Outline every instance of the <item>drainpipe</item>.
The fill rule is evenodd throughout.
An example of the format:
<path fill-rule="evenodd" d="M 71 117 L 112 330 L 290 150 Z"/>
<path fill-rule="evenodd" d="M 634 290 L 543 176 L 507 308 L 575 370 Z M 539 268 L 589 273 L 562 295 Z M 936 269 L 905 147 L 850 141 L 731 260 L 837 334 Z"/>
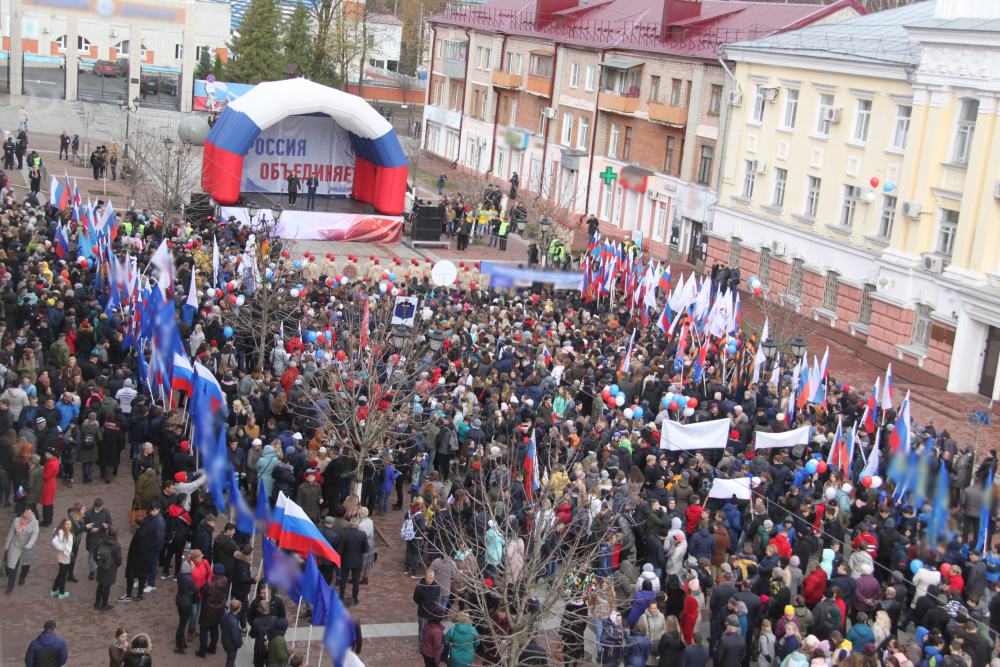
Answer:
<path fill-rule="evenodd" d="M 542 189 L 544 186 L 544 176 L 546 169 L 546 163 L 547 149 L 549 141 L 550 120 L 547 116 L 544 123 L 543 146 L 541 176 L 539 185 Z M 550 79 L 550 93 L 549 97 L 551 109 L 553 104 L 555 80 L 558 62 L 558 58 L 559 42 L 554 43 L 554 49 L 552 73 Z M 549 193 L 551 197 L 552 185 L 551 183 Z"/>
<path fill-rule="evenodd" d="M 469 82 L 468 74 L 472 55 L 471 48 L 471 38 L 468 28 L 465 31 L 467 47 L 465 72 L 464 77 L 463 95 L 461 100 L 459 132 L 459 148 L 458 155 L 452 166 L 453 168 L 457 168 L 461 158 L 461 144 L 462 132 L 464 125 L 467 87 Z"/>
<path fill-rule="evenodd" d="M 496 142 L 500 102 L 500 96 L 499 92 L 496 96 L 493 127 L 493 139 L 491 145 L 490 162 L 486 171 L 486 176 L 489 177 L 492 173 L 495 162 Z M 503 33 L 500 56 L 500 71 L 503 71 L 504 64 L 505 50 L 507 35 Z M 492 91 L 492 81 L 490 87 Z"/>
<path fill-rule="evenodd" d="M 432 100 L 434 64 L 436 49 L 436 26 L 431 23 L 432 35 L 431 66 L 429 71 L 428 86 L 425 104 L 430 105 Z"/>
<path fill-rule="evenodd" d="M 721 187 L 723 178 L 724 166 L 728 135 L 728 131 L 730 126 L 732 115 L 732 104 L 727 102 L 727 116 L 720 155 L 719 168 L 717 182 L 717 192 L 721 191 Z M 737 90 L 737 81 L 732 72 L 723 60 L 721 47 L 717 52 L 718 54 L 718 61 L 726 73 L 733 83 L 733 90 Z M 713 214 L 713 222 L 714 220 L 714 212 Z"/>
<path fill-rule="evenodd" d="M 599 110 L 595 99 L 595 111 L 593 117 L 593 131 L 591 141 L 585 200 L 585 210 L 583 215 L 587 215 L 589 211 L 589 199 L 591 191 L 591 185 L 593 170 L 594 155 L 596 146 L 596 138 L 598 131 L 598 118 Z M 600 70 L 598 70 L 598 76 L 595 82 L 595 90 L 599 95 Z M 606 54 L 606 50 L 602 49 L 600 53 L 600 58 L 602 63 Z"/>

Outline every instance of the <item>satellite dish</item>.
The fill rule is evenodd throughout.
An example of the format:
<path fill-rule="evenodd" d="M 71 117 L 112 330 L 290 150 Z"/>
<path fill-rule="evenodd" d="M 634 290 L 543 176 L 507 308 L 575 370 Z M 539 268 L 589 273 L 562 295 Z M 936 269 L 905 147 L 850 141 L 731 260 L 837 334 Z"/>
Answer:
<path fill-rule="evenodd" d="M 457 269 L 453 262 L 446 260 L 442 260 L 433 265 L 431 276 L 434 284 L 441 287 L 448 286 L 453 284 L 458 275 Z"/>
<path fill-rule="evenodd" d="M 210 129 L 207 120 L 201 116 L 193 115 L 185 118 L 178 124 L 178 134 L 183 143 L 199 146 L 204 145 L 205 140 Z"/>

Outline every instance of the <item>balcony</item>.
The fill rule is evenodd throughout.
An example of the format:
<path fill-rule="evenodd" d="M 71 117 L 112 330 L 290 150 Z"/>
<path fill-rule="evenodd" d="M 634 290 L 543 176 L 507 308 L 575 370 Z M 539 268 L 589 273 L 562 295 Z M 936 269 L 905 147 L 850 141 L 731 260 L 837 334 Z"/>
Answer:
<path fill-rule="evenodd" d="M 509 72 L 502 70 L 494 70 L 492 73 L 492 85 L 504 88 L 517 89 L 521 88 L 522 84 L 522 75 Z"/>
<path fill-rule="evenodd" d="M 552 82 L 550 78 L 538 76 L 530 75 L 527 78 L 527 85 L 526 87 L 529 92 L 535 93 L 546 97 L 550 97 L 552 92 Z"/>
<path fill-rule="evenodd" d="M 603 110 L 624 114 L 630 114 L 635 113 L 639 105 L 639 96 L 638 91 L 631 93 L 619 93 L 615 91 L 605 89 L 598 92 L 598 107 Z"/>
<path fill-rule="evenodd" d="M 465 79 L 466 75 L 466 61 L 463 59 L 444 57 L 442 60 L 442 72 L 445 76 L 453 78 Z"/>
<path fill-rule="evenodd" d="M 688 113 L 688 108 L 661 104 L 651 102 L 649 105 L 649 116 L 650 120 L 663 122 L 668 124 L 682 126 L 687 123 Z"/>

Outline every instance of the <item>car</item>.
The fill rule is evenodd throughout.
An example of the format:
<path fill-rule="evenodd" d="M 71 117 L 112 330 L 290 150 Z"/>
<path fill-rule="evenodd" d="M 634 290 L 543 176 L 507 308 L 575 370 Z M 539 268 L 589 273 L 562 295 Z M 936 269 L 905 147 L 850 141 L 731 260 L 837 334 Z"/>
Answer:
<path fill-rule="evenodd" d="M 87 65 L 80 56 L 77 56 L 77 72 L 85 72 L 89 70 Z M 66 65 L 66 56 L 62 56 L 60 60 L 60 69 L 65 69 Z"/>
<path fill-rule="evenodd" d="M 93 74 L 100 76 L 119 76 L 119 68 L 116 62 L 104 60 L 97 60 L 93 67 Z"/>
<path fill-rule="evenodd" d="M 178 80 L 176 77 L 167 76 L 160 78 L 159 85 L 159 90 L 164 93 L 176 96 L 178 87 Z"/>
<path fill-rule="evenodd" d="M 144 75 L 141 77 L 140 92 L 144 95 L 152 94 L 154 95 L 159 93 L 159 80 L 158 76 Z"/>
<path fill-rule="evenodd" d="M 127 77 L 129 73 L 129 58 L 118 58 L 115 62 L 119 69 L 119 75 L 123 77 Z"/>

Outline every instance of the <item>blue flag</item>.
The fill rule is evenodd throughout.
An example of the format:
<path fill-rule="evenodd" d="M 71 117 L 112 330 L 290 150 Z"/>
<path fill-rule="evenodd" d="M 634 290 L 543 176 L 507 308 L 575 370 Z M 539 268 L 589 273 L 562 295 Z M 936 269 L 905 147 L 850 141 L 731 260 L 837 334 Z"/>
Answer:
<path fill-rule="evenodd" d="M 946 534 L 949 511 L 949 501 L 950 489 L 949 476 L 944 462 L 942 461 L 937 477 L 936 486 L 927 534 L 932 546 Z"/>
<path fill-rule="evenodd" d="M 271 509 L 268 501 L 268 497 L 264 480 L 260 478 L 257 499 L 255 519 L 258 521 L 262 521 L 268 524 L 271 522 Z"/>
<path fill-rule="evenodd" d="M 325 631 L 323 641 L 325 648 L 334 662 L 335 667 L 343 667 L 343 661 L 347 652 L 356 638 L 353 620 L 340 600 L 335 589 L 331 589 L 328 600 Z"/>
<path fill-rule="evenodd" d="M 234 470 L 230 465 L 229 470 L 230 477 L 229 484 L 229 505 L 235 508 L 237 530 L 242 533 L 251 534 L 256 534 L 257 526 L 254 517 L 243 496 L 239 489 Z"/>
<path fill-rule="evenodd" d="M 316 605 L 320 587 L 319 582 L 323 580 L 317 565 L 316 560 L 311 551 L 310 551 L 307 558 L 307 562 L 302 581 L 301 593 L 302 599 L 312 605 Z"/>
<path fill-rule="evenodd" d="M 331 588 L 321 576 L 319 582 L 319 590 L 317 596 L 317 601 L 313 608 L 310 624 L 314 626 L 324 626 L 327 618 L 327 608 L 331 592 Z"/>
<path fill-rule="evenodd" d="M 977 543 L 972 547 L 979 550 L 986 556 L 987 548 L 986 541 L 989 516 L 993 503 L 993 489 L 994 471 L 990 470 L 989 475 L 985 486 L 980 517 L 980 524 L 979 533 L 977 537 Z"/>
<path fill-rule="evenodd" d="M 290 559 L 268 539 L 264 539 L 262 553 L 265 578 L 266 583 L 287 593 L 294 603 L 298 604 L 301 596 L 302 574 L 295 563 Z"/>

